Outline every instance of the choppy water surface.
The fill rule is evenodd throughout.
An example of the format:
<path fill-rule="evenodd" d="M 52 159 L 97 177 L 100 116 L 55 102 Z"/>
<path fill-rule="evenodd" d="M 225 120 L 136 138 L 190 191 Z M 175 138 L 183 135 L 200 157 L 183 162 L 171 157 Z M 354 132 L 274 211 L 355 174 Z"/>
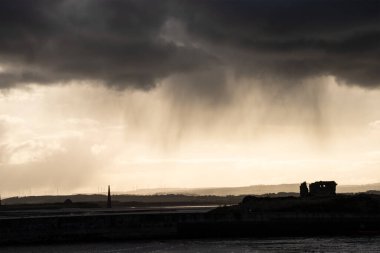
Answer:
<path fill-rule="evenodd" d="M 36 252 L 40 253 L 49 252 L 59 253 L 74 252 L 110 253 L 127 252 L 153 252 L 157 253 L 162 252 L 219 252 L 223 253 L 230 252 L 380 252 L 380 237 L 335 237 L 333 238 L 292 238 L 270 239 L 249 239 L 227 240 L 181 240 L 159 241 L 118 242 L 106 243 L 95 243 L 47 245 L 19 246 L 0 247 L 0 252 L 29 252 L 27 253 Z"/>

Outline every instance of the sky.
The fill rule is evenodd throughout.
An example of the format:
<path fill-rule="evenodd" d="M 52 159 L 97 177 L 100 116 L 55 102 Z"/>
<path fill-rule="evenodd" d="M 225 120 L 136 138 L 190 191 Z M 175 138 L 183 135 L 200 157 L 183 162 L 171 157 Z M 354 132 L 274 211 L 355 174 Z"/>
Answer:
<path fill-rule="evenodd" d="M 360 184 L 380 182 L 380 7 L 379 1 L 341 1 L 329 0 L 279 1 L 208 0 L 204 1 L 90 0 L 2 0 L 0 4 L 0 190 L 1 196 L 103 192 L 109 183 L 115 192 L 146 188 L 212 187 L 309 182 L 320 180 L 334 180 L 341 184 Z"/>

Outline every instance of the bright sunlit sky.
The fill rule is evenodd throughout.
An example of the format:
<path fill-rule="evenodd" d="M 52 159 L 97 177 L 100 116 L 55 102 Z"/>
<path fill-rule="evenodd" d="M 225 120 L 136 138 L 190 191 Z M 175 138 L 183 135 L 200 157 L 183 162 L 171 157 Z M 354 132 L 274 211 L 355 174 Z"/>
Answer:
<path fill-rule="evenodd" d="M 270 184 L 299 182 L 305 180 L 332 179 L 345 184 L 371 183 L 380 181 L 380 111 L 380 91 L 375 90 L 369 91 L 358 88 L 338 85 L 332 76 L 311 80 L 299 94 L 262 94 L 261 89 L 246 88 L 233 94 L 229 101 L 217 106 L 191 101 L 191 106 L 178 106 L 178 98 L 171 97 L 168 83 L 164 81 L 159 87 L 149 92 L 128 90 L 122 92 L 83 83 L 74 83 L 50 87 L 32 86 L 27 89 L 18 89 L 3 93 L 0 100 L 1 159 L 1 189 L 4 194 L 56 193 L 57 189 L 61 193 L 98 191 L 110 183 L 115 191 L 132 190 L 136 188 L 239 186 L 255 184 Z"/>
<path fill-rule="evenodd" d="M 94 193 L 105 190 L 109 183 L 114 191 L 126 191 L 144 188 L 219 187 L 308 182 L 319 180 L 334 180 L 341 184 L 362 184 L 380 182 L 380 67 L 379 4 L 375 1 L 321 1 L 265 1 L 221 0 L 217 1 L 79 0 L 3 0 L 0 6 L 0 196 L 79 193 Z"/>

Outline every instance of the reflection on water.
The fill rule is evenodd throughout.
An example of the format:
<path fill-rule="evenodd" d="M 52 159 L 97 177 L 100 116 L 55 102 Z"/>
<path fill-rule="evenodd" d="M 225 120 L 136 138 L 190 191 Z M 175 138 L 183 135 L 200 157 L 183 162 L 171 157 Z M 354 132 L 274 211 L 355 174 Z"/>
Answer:
<path fill-rule="evenodd" d="M 15 246 L 1 247 L 0 252 L 4 253 L 9 252 L 27 252 L 29 253 L 33 252 L 40 253 L 51 252 L 55 253 L 78 252 L 82 253 L 87 252 L 96 253 L 141 252 L 152 252 L 156 253 L 165 252 L 183 252 L 187 253 L 200 252 L 219 252 L 223 253 L 232 252 L 324 252 L 380 252 L 380 237 L 333 237 L 331 238 L 292 238 L 270 239 L 258 239 L 218 240 L 181 240 L 159 241 L 116 242 L 98 243 L 67 244 L 49 245 Z"/>

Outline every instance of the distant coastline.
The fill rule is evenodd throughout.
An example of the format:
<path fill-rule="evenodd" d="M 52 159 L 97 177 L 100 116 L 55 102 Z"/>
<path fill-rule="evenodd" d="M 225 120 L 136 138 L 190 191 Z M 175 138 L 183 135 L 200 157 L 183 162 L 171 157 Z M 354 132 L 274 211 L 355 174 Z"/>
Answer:
<path fill-rule="evenodd" d="M 250 195 L 265 197 L 286 197 L 291 196 L 295 197 L 299 196 L 299 184 L 279 184 L 277 185 L 256 185 L 240 187 L 199 188 L 163 188 L 141 189 L 124 192 L 118 192 L 113 194 L 113 200 L 120 203 L 125 202 L 131 202 L 147 203 L 157 205 L 164 202 L 164 205 L 176 204 L 173 202 L 188 204 L 194 204 L 198 203 L 203 204 L 238 204 L 245 196 Z M 75 202 L 104 202 L 106 193 L 102 194 L 84 194 L 62 195 L 22 196 L 15 196 L 2 199 L 2 203 L 6 205 L 23 204 L 59 203 L 67 199 L 70 199 Z M 339 185 L 336 193 L 345 194 L 354 194 L 361 193 L 376 194 L 380 195 L 380 183 L 356 185 Z"/>

